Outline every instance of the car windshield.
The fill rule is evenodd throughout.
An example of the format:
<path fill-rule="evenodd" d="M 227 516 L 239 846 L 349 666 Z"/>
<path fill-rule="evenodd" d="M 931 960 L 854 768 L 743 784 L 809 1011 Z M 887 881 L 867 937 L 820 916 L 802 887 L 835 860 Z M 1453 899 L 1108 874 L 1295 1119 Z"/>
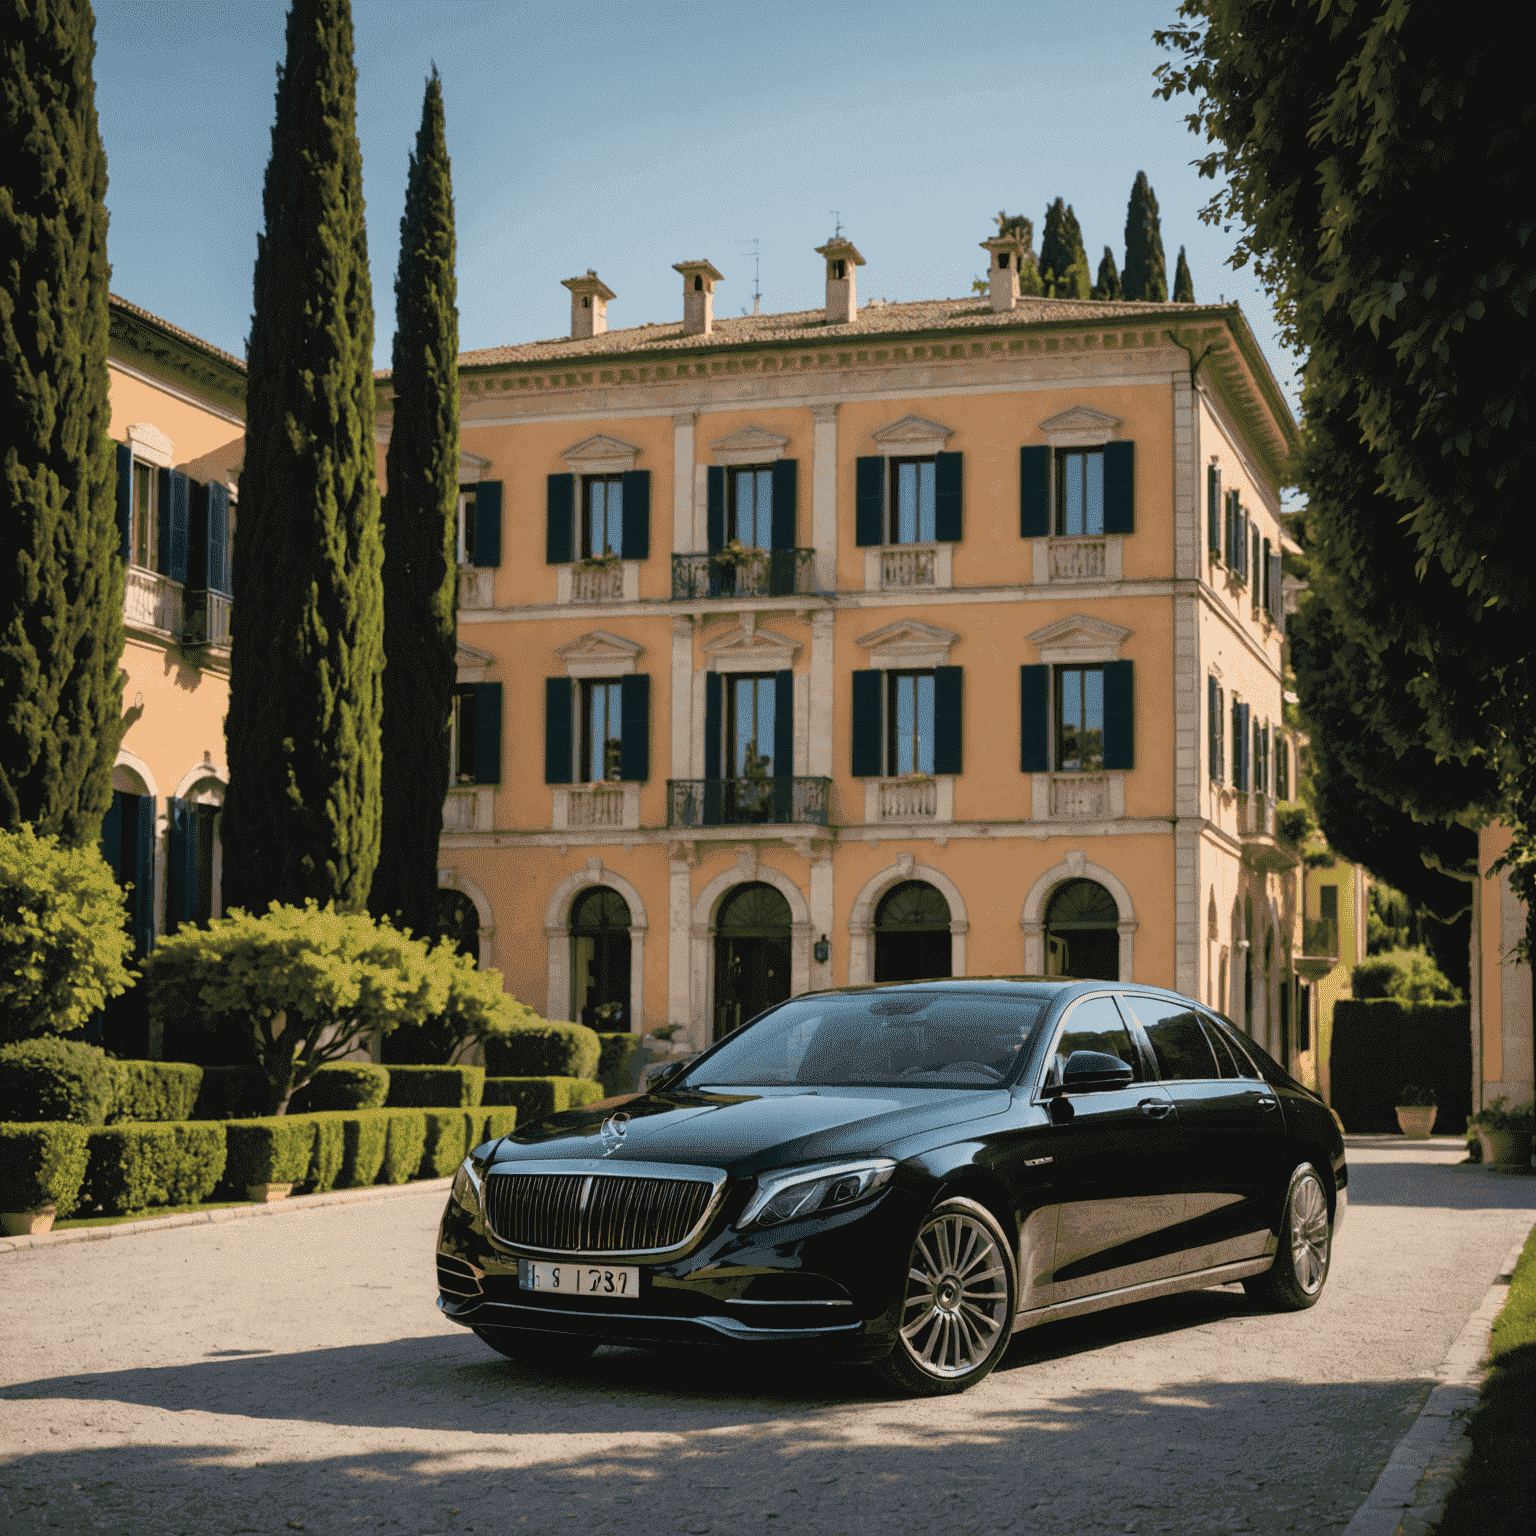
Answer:
<path fill-rule="evenodd" d="M 692 1087 L 902 1085 L 975 1088 L 991 1087 L 1007 1078 L 1047 1004 L 1046 999 L 963 992 L 907 991 L 814 997 L 789 1002 L 732 1037 L 685 1076 Z"/>

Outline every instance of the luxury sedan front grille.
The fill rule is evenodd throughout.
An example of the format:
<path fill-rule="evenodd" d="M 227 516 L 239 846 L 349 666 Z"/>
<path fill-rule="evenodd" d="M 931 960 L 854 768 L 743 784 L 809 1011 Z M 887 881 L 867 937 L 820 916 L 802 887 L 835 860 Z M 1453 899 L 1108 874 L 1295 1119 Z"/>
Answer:
<path fill-rule="evenodd" d="M 609 1254 L 664 1250 L 681 1245 L 703 1217 L 712 1197 L 714 1184 L 701 1180 L 612 1175 L 556 1174 L 492 1174 L 485 1179 L 485 1210 L 492 1234 L 512 1246 L 562 1253 Z"/>

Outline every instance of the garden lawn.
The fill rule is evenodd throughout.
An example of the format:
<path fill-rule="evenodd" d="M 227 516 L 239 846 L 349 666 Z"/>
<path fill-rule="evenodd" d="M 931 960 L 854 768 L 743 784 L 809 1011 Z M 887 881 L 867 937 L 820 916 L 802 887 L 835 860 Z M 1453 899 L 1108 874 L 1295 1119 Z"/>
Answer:
<path fill-rule="evenodd" d="M 72 1229 L 102 1227 L 127 1222 L 244 1206 L 253 1202 L 247 1201 L 214 1202 L 151 1207 L 128 1213 L 56 1220 L 50 1230 L 57 1232 Z"/>

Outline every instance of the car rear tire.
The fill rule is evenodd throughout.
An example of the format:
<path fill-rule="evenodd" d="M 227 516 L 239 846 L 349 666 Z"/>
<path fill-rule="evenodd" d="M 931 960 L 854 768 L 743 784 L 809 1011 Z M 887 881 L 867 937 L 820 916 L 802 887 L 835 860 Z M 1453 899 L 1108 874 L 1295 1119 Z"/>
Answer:
<path fill-rule="evenodd" d="M 475 1327 L 473 1332 L 495 1351 L 512 1360 L 538 1369 L 553 1370 L 589 1357 L 597 1349 L 599 1341 L 581 1336 L 489 1327 Z"/>
<path fill-rule="evenodd" d="M 1333 1222 L 1322 1177 L 1312 1164 L 1303 1164 L 1292 1173 L 1282 1212 L 1278 1250 L 1272 1267 L 1265 1273 L 1242 1281 L 1247 1294 L 1262 1305 L 1275 1310 L 1291 1311 L 1309 1308 L 1319 1300 L 1330 1268 Z"/>
<path fill-rule="evenodd" d="M 1016 1287 L 1011 1245 L 995 1218 L 979 1203 L 959 1196 L 941 1201 L 925 1219 L 913 1245 L 905 1279 L 898 1338 L 889 1355 L 877 1367 L 887 1382 L 904 1396 L 947 1396 L 970 1388 L 992 1371 L 1006 1350 L 1014 1316 Z"/>

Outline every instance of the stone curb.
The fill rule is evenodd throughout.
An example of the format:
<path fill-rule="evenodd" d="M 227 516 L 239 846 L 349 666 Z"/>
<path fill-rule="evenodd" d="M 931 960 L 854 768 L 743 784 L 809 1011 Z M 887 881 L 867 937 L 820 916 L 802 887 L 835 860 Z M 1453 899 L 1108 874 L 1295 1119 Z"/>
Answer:
<path fill-rule="evenodd" d="M 1436 1374 L 1439 1379 L 1409 1430 L 1397 1443 L 1369 1495 L 1346 1526 L 1341 1536 L 1412 1536 L 1432 1530 L 1471 1447 L 1464 1430 L 1478 1402 L 1492 1325 L 1506 1302 L 1513 1271 L 1524 1246 L 1524 1238 L 1508 1252 L 1500 1274 L 1451 1347 Z"/>
<path fill-rule="evenodd" d="M 149 1232 L 306 1211 L 326 1206 L 354 1204 L 414 1194 L 447 1193 L 453 1178 L 445 1178 L 292 1197 L 268 1204 L 253 1204 L 201 1212 L 189 1212 L 166 1217 L 127 1221 L 101 1228 L 82 1228 L 56 1233 L 0 1238 L 0 1253 L 103 1240 Z"/>

